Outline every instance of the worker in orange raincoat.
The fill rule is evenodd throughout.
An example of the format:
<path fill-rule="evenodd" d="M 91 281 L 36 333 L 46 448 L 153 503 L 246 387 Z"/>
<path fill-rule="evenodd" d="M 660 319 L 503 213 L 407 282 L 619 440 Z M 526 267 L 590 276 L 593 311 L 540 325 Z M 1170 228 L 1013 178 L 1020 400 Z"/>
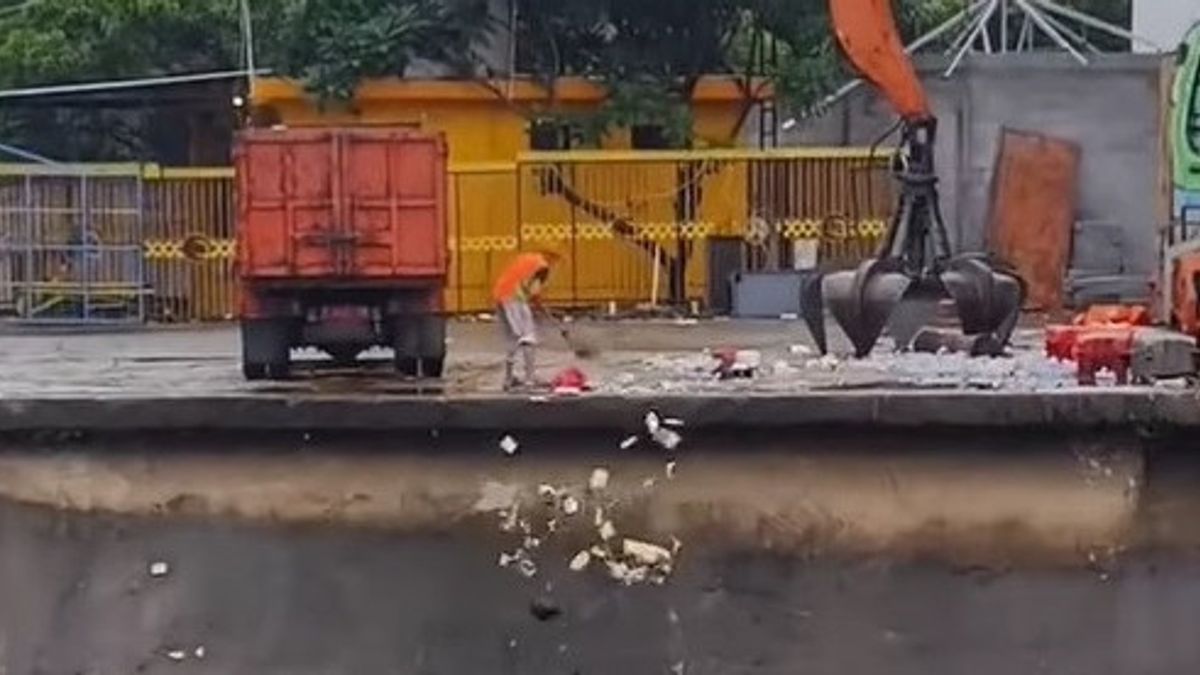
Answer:
<path fill-rule="evenodd" d="M 529 252 L 518 255 L 500 274 L 493 288 L 493 299 L 496 304 L 499 321 L 506 340 L 506 353 L 504 377 L 504 388 L 508 390 L 525 385 L 537 385 L 536 370 L 536 350 L 538 339 L 533 309 L 540 308 L 540 295 L 548 280 L 552 266 L 558 262 L 558 256 L 550 252 Z M 519 355 L 523 363 L 524 381 L 516 376 L 516 367 Z"/>

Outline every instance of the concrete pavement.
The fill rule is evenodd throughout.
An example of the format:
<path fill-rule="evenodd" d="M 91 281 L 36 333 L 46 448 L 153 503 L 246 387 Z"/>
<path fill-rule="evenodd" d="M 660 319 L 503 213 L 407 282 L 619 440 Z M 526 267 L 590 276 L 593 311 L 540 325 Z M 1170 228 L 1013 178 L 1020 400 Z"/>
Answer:
<path fill-rule="evenodd" d="M 551 333 L 547 338 L 542 367 L 547 375 L 572 364 L 588 373 L 597 391 L 582 397 L 511 395 L 499 392 L 501 344 L 491 323 L 454 323 L 447 377 L 442 383 L 405 383 L 389 371 L 386 351 L 367 356 L 380 362 L 358 371 L 321 370 L 314 353 L 297 356 L 309 363 L 293 381 L 249 384 L 239 374 L 237 331 L 229 328 L 148 331 L 111 334 L 0 335 L 0 431 L 77 430 L 85 431 L 335 429 L 394 430 L 596 429 L 629 426 L 652 408 L 666 411 L 700 427 L 876 426 L 881 427 L 1035 427 L 1073 428 L 1200 425 L 1200 400 L 1192 389 L 1170 387 L 1075 387 L 1070 366 L 1044 359 L 1037 331 L 1022 332 L 1011 359 L 971 359 L 954 355 L 893 354 L 883 348 L 863 362 L 815 357 L 798 322 L 606 323 L 580 324 L 576 331 L 602 349 L 598 358 L 576 362 Z M 723 347 L 753 350 L 761 361 L 758 378 L 718 382 L 710 373 L 714 361 L 701 350 Z"/>

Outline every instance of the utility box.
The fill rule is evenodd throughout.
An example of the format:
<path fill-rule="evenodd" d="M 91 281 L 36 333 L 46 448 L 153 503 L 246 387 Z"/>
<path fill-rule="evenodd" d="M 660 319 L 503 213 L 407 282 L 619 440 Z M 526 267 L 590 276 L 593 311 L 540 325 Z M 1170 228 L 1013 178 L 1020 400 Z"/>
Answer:
<path fill-rule="evenodd" d="M 397 368 L 408 375 L 441 376 L 445 353 L 445 321 L 441 303 L 448 270 L 447 225 L 447 148 L 443 136 L 403 128 L 308 128 L 244 131 L 236 141 L 234 156 L 238 202 L 237 223 L 244 375 L 251 379 L 287 377 L 290 370 L 290 349 L 309 346 L 323 349 L 340 365 L 352 365 L 363 351 L 378 344 L 395 349 Z"/>

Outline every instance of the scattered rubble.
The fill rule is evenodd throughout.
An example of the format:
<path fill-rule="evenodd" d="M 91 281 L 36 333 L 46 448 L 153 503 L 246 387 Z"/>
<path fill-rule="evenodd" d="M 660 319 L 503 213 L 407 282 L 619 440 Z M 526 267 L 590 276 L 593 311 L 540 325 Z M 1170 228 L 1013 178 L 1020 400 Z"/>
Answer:
<path fill-rule="evenodd" d="M 651 543 L 625 537 L 623 541 L 623 551 L 625 556 L 645 566 L 669 565 L 672 557 L 671 552 L 665 548 Z"/>
<path fill-rule="evenodd" d="M 564 514 L 568 516 L 572 516 L 578 513 L 580 509 L 580 503 L 575 497 L 568 495 L 561 500 L 561 508 Z"/>

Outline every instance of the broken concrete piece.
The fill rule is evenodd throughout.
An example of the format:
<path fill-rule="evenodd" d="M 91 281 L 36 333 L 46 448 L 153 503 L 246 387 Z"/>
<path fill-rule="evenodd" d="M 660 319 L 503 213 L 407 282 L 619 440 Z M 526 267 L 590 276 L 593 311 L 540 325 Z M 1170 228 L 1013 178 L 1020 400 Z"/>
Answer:
<path fill-rule="evenodd" d="M 644 479 L 642 485 L 644 489 L 652 489 L 656 483 L 656 479 L 652 477 Z"/>
<path fill-rule="evenodd" d="M 541 596 L 530 602 L 530 612 L 533 617 L 539 621 L 549 621 L 559 616 L 563 613 L 561 608 L 553 598 L 549 596 Z"/>
<path fill-rule="evenodd" d="M 680 428 L 685 426 L 685 422 L 679 418 L 666 418 L 662 420 L 662 424 L 669 427 Z"/>
<path fill-rule="evenodd" d="M 632 435 L 623 440 L 620 445 L 620 449 L 627 450 L 631 448 L 639 442 L 640 437 L 636 435 Z"/>
<path fill-rule="evenodd" d="M 590 563 L 591 559 L 591 554 L 588 550 L 578 552 L 569 563 L 569 569 L 576 572 L 584 571 Z"/>
<path fill-rule="evenodd" d="M 671 428 L 661 427 L 652 433 L 652 439 L 662 447 L 668 450 L 673 450 L 678 447 L 682 440 L 682 436 Z"/>
<path fill-rule="evenodd" d="M 547 484 L 540 484 L 537 490 L 539 497 L 548 505 L 556 502 L 558 497 L 559 491 L 554 486 Z"/>
<path fill-rule="evenodd" d="M 187 657 L 186 651 L 179 649 L 174 649 L 176 650 L 171 650 L 166 653 L 167 658 L 171 660 L 176 662 L 180 662 L 184 661 Z"/>
<path fill-rule="evenodd" d="M 806 345 L 794 344 L 789 347 L 789 353 L 793 355 L 802 356 L 810 356 L 813 354 L 813 350 Z"/>
<path fill-rule="evenodd" d="M 666 464 L 665 469 L 665 473 L 666 477 L 670 480 L 674 479 L 677 462 L 671 461 Z"/>
<path fill-rule="evenodd" d="M 605 520 L 603 508 L 598 506 L 594 512 L 593 525 L 598 528 L 601 527 Z"/>
<path fill-rule="evenodd" d="M 641 565 L 650 566 L 665 565 L 671 563 L 672 555 L 670 551 L 661 546 L 647 542 L 629 538 L 624 538 L 623 543 L 623 551 L 625 556 Z"/>
<path fill-rule="evenodd" d="M 661 418 L 656 412 L 652 411 L 646 414 L 645 419 L 645 424 L 647 431 L 651 434 L 653 434 L 661 428 Z"/>
<path fill-rule="evenodd" d="M 569 495 L 562 499 L 561 507 L 564 513 L 569 516 L 575 515 L 580 510 L 580 502 L 574 497 Z"/>
<path fill-rule="evenodd" d="M 193 654 L 197 659 L 202 660 L 206 657 L 206 649 L 202 644 L 194 649 Z"/>
<path fill-rule="evenodd" d="M 519 443 L 510 435 L 506 435 L 501 440 L 499 444 L 502 451 L 507 455 L 512 456 L 519 450 Z"/>
<path fill-rule="evenodd" d="M 611 521 L 607 520 L 602 523 L 599 529 L 599 533 L 602 540 L 607 541 L 615 537 L 616 535 L 616 531 L 615 527 Z"/>
<path fill-rule="evenodd" d="M 527 557 L 523 557 L 517 564 L 517 568 L 520 573 L 527 578 L 531 578 L 537 574 L 537 566 L 533 561 Z"/>
<path fill-rule="evenodd" d="M 602 491 L 607 487 L 610 475 L 608 470 L 604 468 L 595 468 L 593 471 L 589 480 L 589 488 L 593 491 Z"/>
<path fill-rule="evenodd" d="M 161 577 L 166 576 L 169 572 L 169 564 L 164 561 L 155 561 L 150 564 L 148 570 L 151 577 Z"/>
<path fill-rule="evenodd" d="M 1151 382 L 1156 380 L 1182 377 L 1194 375 L 1196 371 L 1195 359 L 1196 347 L 1196 340 L 1190 336 L 1170 330 L 1150 328 L 1141 328 L 1134 333 L 1133 345 L 1130 364 L 1134 380 L 1138 382 Z"/>

